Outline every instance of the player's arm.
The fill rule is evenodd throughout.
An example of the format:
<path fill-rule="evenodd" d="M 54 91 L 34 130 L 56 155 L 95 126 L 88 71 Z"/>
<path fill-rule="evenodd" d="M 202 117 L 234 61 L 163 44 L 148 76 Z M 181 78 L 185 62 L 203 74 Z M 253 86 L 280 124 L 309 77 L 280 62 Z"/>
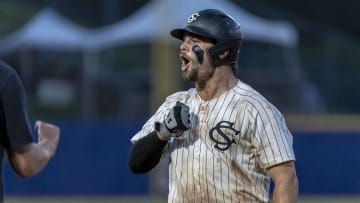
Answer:
<path fill-rule="evenodd" d="M 296 174 L 294 163 L 295 162 L 292 161 L 288 162 L 273 166 L 267 169 L 274 183 L 273 199 L 272 202 L 277 203 L 295 203 L 297 202 L 298 192 L 298 180 Z"/>
<path fill-rule="evenodd" d="M 60 130 L 57 126 L 47 123 L 41 121 L 37 121 L 35 126 L 39 135 L 39 139 L 38 143 L 30 143 L 14 149 L 8 149 L 7 152 L 9 161 L 12 168 L 18 175 L 25 178 L 33 176 L 44 168 L 48 162 L 53 156 L 55 154 L 59 139 Z"/>
<path fill-rule="evenodd" d="M 155 131 L 153 131 L 153 132 L 135 142 L 135 143 L 132 147 L 129 160 L 128 163 L 131 170 L 135 173 L 145 173 L 149 171 L 157 165 L 161 158 L 162 153 L 163 149 L 167 143 L 167 140 L 161 139 L 159 137 Z"/>
<path fill-rule="evenodd" d="M 189 107 L 182 103 L 177 102 L 175 106 L 170 110 L 163 122 L 155 122 L 155 130 L 144 137 L 135 142 L 133 146 L 131 151 L 130 156 L 128 163 L 131 170 L 135 173 L 144 173 L 149 171 L 157 165 L 161 158 L 162 153 L 164 148 L 168 141 L 172 137 L 181 136 L 185 130 L 189 129 L 190 125 Z"/>

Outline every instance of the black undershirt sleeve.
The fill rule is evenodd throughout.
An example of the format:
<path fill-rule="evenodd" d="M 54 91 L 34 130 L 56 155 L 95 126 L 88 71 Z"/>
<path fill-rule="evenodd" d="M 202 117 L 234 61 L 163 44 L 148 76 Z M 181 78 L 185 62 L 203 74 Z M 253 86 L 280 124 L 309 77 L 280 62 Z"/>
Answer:
<path fill-rule="evenodd" d="M 155 131 L 153 131 L 148 135 L 136 141 L 131 150 L 129 160 L 128 162 L 129 166 L 133 173 L 145 173 L 149 171 L 157 165 L 161 158 L 162 152 L 164 147 L 167 143 L 167 141 L 163 141 L 158 138 Z"/>

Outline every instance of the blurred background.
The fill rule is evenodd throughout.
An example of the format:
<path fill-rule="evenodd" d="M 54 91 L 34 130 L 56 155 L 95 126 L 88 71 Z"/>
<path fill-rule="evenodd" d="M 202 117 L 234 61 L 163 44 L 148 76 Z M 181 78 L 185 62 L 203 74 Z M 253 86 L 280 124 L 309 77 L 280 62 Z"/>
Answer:
<path fill-rule="evenodd" d="M 149 174 L 133 175 L 127 166 L 131 138 L 169 93 L 190 88 L 193 84 L 182 81 L 177 53 L 179 41 L 172 39 L 169 34 L 170 29 L 184 25 L 187 17 L 195 11 L 206 8 L 218 8 L 230 14 L 240 23 L 245 38 L 240 53 L 237 76 L 260 92 L 283 113 L 294 136 L 294 147 L 297 158 L 297 172 L 299 177 L 301 202 L 360 202 L 360 152 L 358 148 L 360 141 L 360 62 L 360 24 L 356 21 L 360 20 L 359 1 L 320 1 L 212 0 L 155 0 L 151 1 L 139 0 L 0 0 L 0 59 L 11 65 L 19 74 L 26 90 L 29 113 L 32 121 L 40 119 L 55 123 L 63 129 L 58 153 L 42 173 L 25 181 L 15 176 L 5 160 L 3 179 L 5 184 L 5 197 L 10 202 L 131 202 L 149 202 L 149 198 L 154 198 L 154 202 L 164 202 L 167 194 L 167 182 L 166 163 L 161 164 Z"/>

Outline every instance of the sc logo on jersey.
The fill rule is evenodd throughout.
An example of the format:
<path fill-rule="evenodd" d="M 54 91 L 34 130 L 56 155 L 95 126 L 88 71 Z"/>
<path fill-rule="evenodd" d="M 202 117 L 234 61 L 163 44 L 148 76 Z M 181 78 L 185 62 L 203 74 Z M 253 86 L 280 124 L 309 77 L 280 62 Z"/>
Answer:
<path fill-rule="evenodd" d="M 235 140 L 230 137 L 229 132 L 233 133 L 236 135 L 237 135 L 241 132 L 233 128 L 234 123 L 227 121 L 222 121 L 218 123 L 217 124 L 214 128 L 213 128 L 210 130 L 209 135 L 212 141 L 216 143 L 214 146 L 217 149 L 223 151 L 228 150 L 232 143 L 236 144 Z M 216 136 L 219 135 L 221 136 Z"/>

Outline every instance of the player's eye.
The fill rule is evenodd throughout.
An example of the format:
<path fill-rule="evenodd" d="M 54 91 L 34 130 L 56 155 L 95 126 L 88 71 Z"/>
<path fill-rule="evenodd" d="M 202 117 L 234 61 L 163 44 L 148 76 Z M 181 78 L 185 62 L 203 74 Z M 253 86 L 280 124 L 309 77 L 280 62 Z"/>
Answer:
<path fill-rule="evenodd" d="M 194 43 L 200 43 L 201 42 L 200 39 L 194 37 L 194 38 L 191 39 L 191 42 Z"/>

